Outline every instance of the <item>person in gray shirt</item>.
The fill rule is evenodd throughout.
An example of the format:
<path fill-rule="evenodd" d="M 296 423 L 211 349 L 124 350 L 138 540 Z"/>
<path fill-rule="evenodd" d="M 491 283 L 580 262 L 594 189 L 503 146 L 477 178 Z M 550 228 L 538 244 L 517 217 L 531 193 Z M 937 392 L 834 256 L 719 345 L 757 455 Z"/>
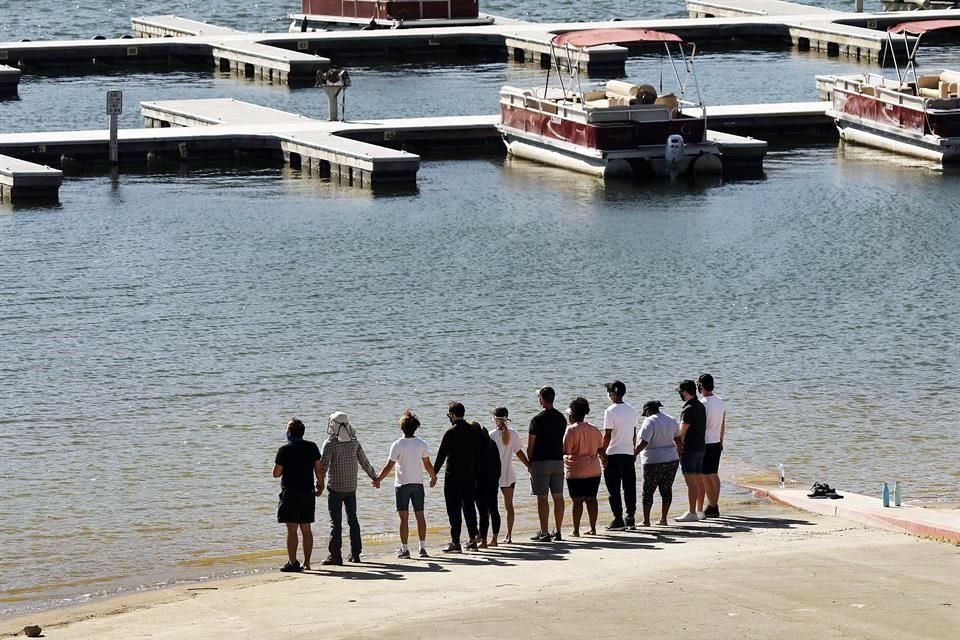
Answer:
<path fill-rule="evenodd" d="M 330 519 L 330 540 L 328 545 L 329 555 L 321 564 L 326 565 L 342 565 L 342 513 L 345 506 L 349 528 L 351 552 L 348 561 L 359 563 L 362 547 L 360 527 L 357 517 L 357 505 L 356 496 L 358 471 L 361 466 L 377 489 L 380 485 L 376 474 L 357 438 L 355 429 L 350 425 L 347 414 L 338 411 L 330 415 L 327 431 L 329 436 L 322 449 L 320 462 L 322 473 L 326 478 L 326 485 L 328 489 L 328 508 Z M 318 491 L 324 490 L 322 483 Z"/>
<path fill-rule="evenodd" d="M 658 401 L 649 401 L 643 405 L 642 412 L 643 420 L 635 453 L 640 456 L 643 472 L 642 500 L 643 518 L 642 526 L 650 526 L 650 513 L 652 508 L 654 492 L 658 489 L 661 497 L 661 518 L 656 524 L 667 525 L 667 515 L 672 502 L 672 488 L 679 465 L 678 443 L 679 437 L 679 426 L 674 418 L 660 411 L 662 404 Z"/>

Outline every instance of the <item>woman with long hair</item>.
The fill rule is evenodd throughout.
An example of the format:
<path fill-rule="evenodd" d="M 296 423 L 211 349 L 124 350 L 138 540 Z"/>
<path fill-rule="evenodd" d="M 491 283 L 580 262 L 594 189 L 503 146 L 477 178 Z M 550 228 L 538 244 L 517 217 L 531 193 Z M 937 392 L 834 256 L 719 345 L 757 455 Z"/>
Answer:
<path fill-rule="evenodd" d="M 517 431 L 509 427 L 508 409 L 504 407 L 498 407 L 493 410 L 494 428 L 490 431 L 490 435 L 497 447 L 501 463 L 499 486 L 503 498 L 507 524 L 505 543 L 512 543 L 512 532 L 515 520 L 515 512 L 513 499 L 516 483 L 516 474 L 512 464 L 515 456 L 529 469 L 529 462 L 523 448 L 523 444 Z M 494 547 L 497 539 L 494 538 Z"/>

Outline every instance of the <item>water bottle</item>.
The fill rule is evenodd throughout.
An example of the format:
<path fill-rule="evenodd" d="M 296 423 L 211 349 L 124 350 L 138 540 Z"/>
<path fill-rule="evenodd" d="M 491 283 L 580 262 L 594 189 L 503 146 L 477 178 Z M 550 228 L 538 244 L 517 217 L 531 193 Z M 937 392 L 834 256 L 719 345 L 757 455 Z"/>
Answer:
<path fill-rule="evenodd" d="M 883 507 L 889 507 L 890 498 L 890 494 L 889 487 L 887 482 L 883 482 L 882 489 L 882 501 Z"/>
<path fill-rule="evenodd" d="M 780 488 L 784 488 L 785 484 L 785 477 L 784 466 L 781 462 L 779 465 L 779 482 L 778 484 Z"/>
<path fill-rule="evenodd" d="M 894 504 L 897 508 L 901 506 L 901 493 L 900 482 L 896 481 L 894 485 Z"/>

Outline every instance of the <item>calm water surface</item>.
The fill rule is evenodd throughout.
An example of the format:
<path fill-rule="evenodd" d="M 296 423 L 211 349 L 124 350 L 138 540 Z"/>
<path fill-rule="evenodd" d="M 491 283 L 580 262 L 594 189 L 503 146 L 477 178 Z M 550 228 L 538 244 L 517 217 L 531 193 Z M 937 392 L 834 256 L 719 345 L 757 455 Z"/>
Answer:
<path fill-rule="evenodd" d="M 957 386 L 951 380 L 960 363 L 955 337 L 960 301 L 958 175 L 881 153 L 826 145 L 770 153 L 764 180 L 717 185 L 610 185 L 558 170 L 496 158 L 424 162 L 414 192 L 375 196 L 268 167 L 194 168 L 188 171 L 69 178 L 57 207 L 0 207 L 0 503 L 0 613 L 242 565 L 262 566 L 283 541 L 274 519 L 276 483 L 268 474 L 287 419 L 298 414 L 319 440 L 326 413 L 348 410 L 372 459 L 379 465 L 396 434 L 395 417 L 408 405 L 423 416 L 422 437 L 437 446 L 448 400 L 463 399 L 471 416 L 487 421 L 488 408 L 506 403 L 521 430 L 536 408 L 534 388 L 550 382 L 564 403 L 579 393 L 591 400 L 598 421 L 605 399 L 601 383 L 616 376 L 627 382 L 630 401 L 660 398 L 674 414 L 681 405 L 671 389 L 682 378 L 710 370 L 729 406 L 728 453 L 763 470 L 782 462 L 797 481 L 827 480 L 843 489 L 875 493 L 880 482 L 900 479 L 910 500 L 955 502 Z M 227 96 L 322 118 L 325 104 L 316 91 L 279 88 L 206 72 L 76 77 L 27 75 L 18 101 L 0 102 L 0 131 L 100 128 L 105 87 L 123 88 L 128 107 L 123 126 L 141 125 L 133 105 L 141 100 Z M 493 113 L 500 84 L 540 82 L 539 69 L 502 63 L 352 69 L 348 117 Z M 218 2 L 79 2 L 68 20 L 47 3 L 0 2 L 0 39 L 85 37 L 127 31 L 131 14 L 174 13 L 253 30 L 284 29 L 289 2 L 263 2 L 242 8 Z M 704 53 L 699 74 L 708 102 L 814 100 L 813 74 L 862 68 L 849 61 L 783 51 Z M 529 19 L 592 19 L 636 13 L 626 2 L 567 3 L 531 5 Z M 392 492 L 360 484 L 362 519 L 368 535 L 393 531 Z M 630 77 L 651 77 L 660 61 L 640 58 L 627 64 Z M 649 6 L 648 15 L 682 15 L 682 4 L 666 1 Z M 440 493 L 429 496 L 429 518 L 441 540 Z M 930 54 L 941 65 L 956 59 L 955 50 L 939 49 Z M 488 12 L 512 15 L 505 3 L 484 3 Z"/>

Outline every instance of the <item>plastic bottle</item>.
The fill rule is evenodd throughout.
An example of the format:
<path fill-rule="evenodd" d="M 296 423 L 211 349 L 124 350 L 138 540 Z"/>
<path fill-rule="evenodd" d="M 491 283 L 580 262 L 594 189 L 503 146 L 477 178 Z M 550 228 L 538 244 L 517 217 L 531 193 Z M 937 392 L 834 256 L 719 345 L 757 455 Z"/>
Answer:
<path fill-rule="evenodd" d="M 889 507 L 890 497 L 890 492 L 889 487 L 887 482 L 884 482 L 882 486 L 882 501 L 883 507 Z"/>
<path fill-rule="evenodd" d="M 784 488 L 785 484 L 785 476 L 784 465 L 781 463 L 779 466 L 779 482 L 778 484 L 780 488 Z"/>
<path fill-rule="evenodd" d="M 897 508 L 901 506 L 901 491 L 900 482 L 896 481 L 894 485 L 894 504 Z"/>

